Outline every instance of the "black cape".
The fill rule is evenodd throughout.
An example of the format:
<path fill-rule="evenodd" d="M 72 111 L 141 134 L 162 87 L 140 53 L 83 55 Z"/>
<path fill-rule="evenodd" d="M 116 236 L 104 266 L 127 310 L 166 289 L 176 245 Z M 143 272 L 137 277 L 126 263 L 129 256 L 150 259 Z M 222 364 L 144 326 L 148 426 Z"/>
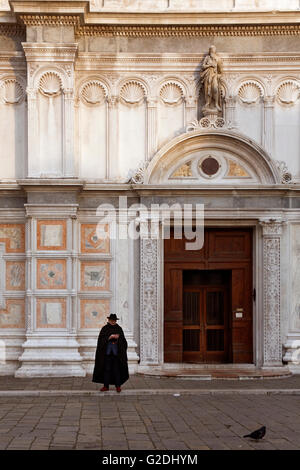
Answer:
<path fill-rule="evenodd" d="M 94 368 L 92 381 L 98 383 L 104 383 L 104 364 L 106 349 L 108 343 L 108 339 L 111 334 L 120 334 L 117 344 L 118 344 L 118 357 L 120 369 L 121 385 L 128 380 L 129 376 L 128 368 L 127 355 L 127 342 L 122 329 L 118 324 L 112 325 L 108 322 L 101 330 L 99 334 L 96 351 L 95 358 L 95 364 Z M 112 385 L 114 385 L 114 380 L 112 376 L 110 383 Z"/>

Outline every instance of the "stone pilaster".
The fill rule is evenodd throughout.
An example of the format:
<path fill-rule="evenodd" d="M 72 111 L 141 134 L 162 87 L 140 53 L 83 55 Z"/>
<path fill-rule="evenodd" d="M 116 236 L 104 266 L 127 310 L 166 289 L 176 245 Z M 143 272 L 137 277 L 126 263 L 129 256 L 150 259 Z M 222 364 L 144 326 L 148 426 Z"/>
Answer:
<path fill-rule="evenodd" d="M 160 260 L 160 241 L 158 237 L 150 238 L 148 232 L 149 226 L 149 222 L 141 222 L 140 258 L 141 262 L 140 303 L 140 365 L 155 365 L 159 364 L 159 347 L 160 337 L 159 333 L 160 323 L 160 303 L 159 298 L 160 270 L 159 266 Z"/>
<path fill-rule="evenodd" d="M 269 367 L 282 365 L 282 349 L 280 329 L 280 245 L 283 221 L 279 219 L 261 219 L 260 223 L 262 227 L 263 243 L 263 323 L 264 327 L 263 348 L 263 366 Z"/>
<path fill-rule="evenodd" d="M 187 97 L 185 101 L 185 121 L 184 125 L 186 126 L 187 125 L 191 122 L 197 119 L 197 99 L 194 98 L 196 97 Z"/>
<path fill-rule="evenodd" d="M 273 152 L 273 146 L 274 144 L 273 139 L 274 137 L 273 133 L 274 125 L 274 106 L 275 96 L 265 96 L 264 99 L 264 111 L 263 134 L 263 146 L 268 153 L 272 156 Z"/>
<path fill-rule="evenodd" d="M 77 44 L 73 43 L 68 44 L 42 43 L 22 43 L 27 63 L 27 88 L 28 110 L 28 170 L 26 176 L 33 177 L 47 176 L 54 177 L 75 177 L 74 146 L 74 67 L 77 48 Z M 49 141 L 43 142 L 43 129 L 49 131 Z M 58 163 L 48 170 L 49 159 Z M 47 113 L 47 123 L 44 122 L 45 118 L 44 113 Z M 61 98 L 62 106 L 57 104 Z"/>
<path fill-rule="evenodd" d="M 236 117 L 236 97 L 227 97 L 229 98 L 225 98 L 225 120 L 227 125 L 229 129 L 235 129 L 237 128 Z"/>
<path fill-rule="evenodd" d="M 156 152 L 157 150 L 157 100 L 148 100 L 147 105 L 147 118 L 148 124 L 147 129 L 148 127 L 148 137 L 147 141 L 148 145 L 147 152 L 147 159 L 150 160 Z"/>
<path fill-rule="evenodd" d="M 118 131 L 119 127 L 118 118 L 118 97 L 114 95 L 108 99 L 108 153 L 110 157 L 110 167 L 108 168 L 107 177 L 108 179 L 112 178 L 113 180 L 119 176 L 118 157 Z"/>

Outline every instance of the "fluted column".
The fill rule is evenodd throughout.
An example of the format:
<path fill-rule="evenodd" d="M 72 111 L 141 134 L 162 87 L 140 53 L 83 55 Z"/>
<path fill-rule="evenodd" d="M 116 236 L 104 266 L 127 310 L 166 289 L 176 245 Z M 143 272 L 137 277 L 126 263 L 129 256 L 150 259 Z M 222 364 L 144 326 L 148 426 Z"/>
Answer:
<path fill-rule="evenodd" d="M 274 106 L 275 96 L 266 96 L 264 99 L 264 115 L 263 138 L 263 146 L 271 157 L 273 153 L 273 149 L 274 141 L 273 143 L 274 133 Z"/>
<path fill-rule="evenodd" d="M 232 97 L 225 98 L 225 119 L 229 129 L 235 129 L 237 128 L 236 117 L 236 97 Z"/>
<path fill-rule="evenodd" d="M 113 95 L 108 100 L 108 144 L 109 162 L 109 166 L 107 174 L 107 179 L 119 177 L 118 152 L 118 101 L 118 97 Z"/>
<path fill-rule="evenodd" d="M 193 121 L 197 119 L 197 101 L 194 97 L 190 97 L 185 99 L 185 125 L 186 126 Z"/>
<path fill-rule="evenodd" d="M 36 91 L 31 88 L 27 88 L 27 97 L 28 119 L 28 159 L 26 175 L 24 176 L 38 176 L 39 174 L 40 168 L 37 149 L 37 140 L 38 124 L 37 117 L 38 115 L 37 110 L 37 106 Z"/>
<path fill-rule="evenodd" d="M 64 91 L 64 114 L 65 118 L 64 123 L 65 128 L 64 131 L 64 153 L 63 172 L 64 176 L 69 177 L 75 176 L 74 145 L 74 122 L 75 124 L 74 112 L 75 108 L 74 103 L 74 89 L 68 89 Z"/>
<path fill-rule="evenodd" d="M 147 103 L 147 122 L 148 126 L 147 127 L 148 131 L 147 136 L 147 160 L 151 160 L 151 159 L 157 150 L 157 100 L 149 99 Z"/>

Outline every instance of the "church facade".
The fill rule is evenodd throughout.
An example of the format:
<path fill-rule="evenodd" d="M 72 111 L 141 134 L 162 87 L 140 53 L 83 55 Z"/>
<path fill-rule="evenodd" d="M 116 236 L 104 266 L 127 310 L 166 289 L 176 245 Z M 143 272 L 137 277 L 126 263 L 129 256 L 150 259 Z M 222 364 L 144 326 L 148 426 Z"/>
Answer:
<path fill-rule="evenodd" d="M 84 376 L 92 371 L 98 333 L 110 313 L 117 313 L 128 342 L 128 359 L 131 372 L 198 364 L 252 365 L 262 369 L 288 367 L 295 373 L 300 373 L 300 4 L 299 0 L 106 0 L 78 1 L 0 0 L 0 374 L 19 377 Z M 195 234 L 198 227 L 200 244 L 193 245 L 183 223 L 187 218 Z"/>

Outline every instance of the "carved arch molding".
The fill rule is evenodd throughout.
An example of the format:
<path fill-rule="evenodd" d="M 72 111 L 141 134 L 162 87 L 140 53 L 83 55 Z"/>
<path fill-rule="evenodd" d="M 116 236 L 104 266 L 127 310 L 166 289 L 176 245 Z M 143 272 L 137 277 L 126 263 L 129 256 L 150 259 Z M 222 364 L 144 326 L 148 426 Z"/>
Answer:
<path fill-rule="evenodd" d="M 281 183 L 281 177 L 275 162 L 270 157 L 263 148 L 243 135 L 229 130 L 202 130 L 196 129 L 175 138 L 163 147 L 150 162 L 144 172 L 144 184 L 176 184 L 180 183 L 195 184 L 245 184 L 272 184 Z M 210 163 L 210 168 L 205 172 L 205 165 L 207 158 L 214 159 Z"/>

